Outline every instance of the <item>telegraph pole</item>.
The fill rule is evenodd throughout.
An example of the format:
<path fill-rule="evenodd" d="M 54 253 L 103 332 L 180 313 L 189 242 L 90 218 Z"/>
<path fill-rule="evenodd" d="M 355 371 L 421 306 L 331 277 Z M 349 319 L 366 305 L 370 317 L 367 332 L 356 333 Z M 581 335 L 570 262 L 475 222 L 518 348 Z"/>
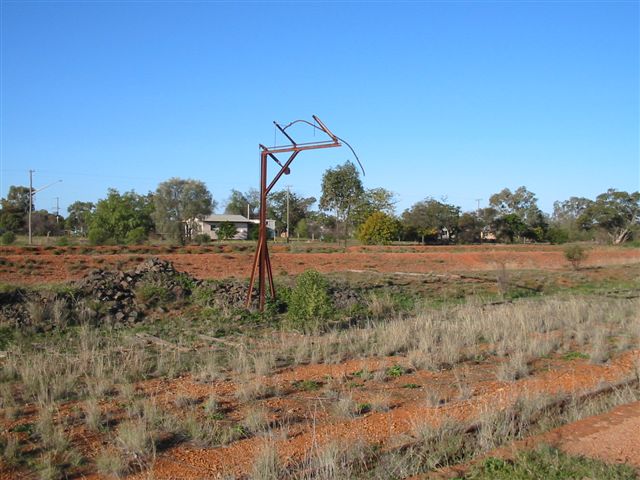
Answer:
<path fill-rule="evenodd" d="M 56 205 L 55 209 L 56 213 L 56 222 L 58 225 L 59 221 L 59 197 L 55 197 L 56 201 Z"/>
<path fill-rule="evenodd" d="M 477 203 L 477 209 L 476 214 L 478 218 L 480 214 L 480 202 L 482 199 L 480 198 L 475 199 L 475 200 Z M 480 236 L 480 244 L 482 244 L 482 237 L 483 233 L 481 229 Z"/>
<path fill-rule="evenodd" d="M 286 210 L 286 242 L 289 243 L 290 227 L 289 223 L 290 209 L 290 185 L 287 185 Z"/>
<path fill-rule="evenodd" d="M 62 182 L 62 180 L 58 180 L 54 182 L 44 186 L 39 189 L 35 190 L 33 188 L 32 176 L 35 170 L 29 170 L 29 195 L 28 218 L 28 242 L 30 246 L 32 243 L 32 213 L 33 199 L 35 194 L 55 184 Z"/>
<path fill-rule="evenodd" d="M 29 193 L 28 216 L 28 244 L 31 245 L 32 243 L 32 216 L 33 194 L 32 177 L 35 170 L 29 170 Z"/>

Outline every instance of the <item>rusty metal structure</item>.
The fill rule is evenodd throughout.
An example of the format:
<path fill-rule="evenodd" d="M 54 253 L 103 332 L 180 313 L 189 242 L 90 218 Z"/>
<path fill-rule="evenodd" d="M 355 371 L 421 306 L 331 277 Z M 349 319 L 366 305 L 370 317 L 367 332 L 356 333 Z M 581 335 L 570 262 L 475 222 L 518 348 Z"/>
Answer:
<path fill-rule="evenodd" d="M 274 121 L 274 125 L 290 143 L 286 145 L 276 146 L 269 148 L 260 143 L 260 199 L 258 244 L 255 252 L 246 303 L 247 308 L 251 305 L 256 276 L 258 280 L 258 307 L 260 311 L 264 311 L 266 296 L 267 281 L 268 281 L 271 297 L 275 298 L 276 294 L 268 248 L 267 235 L 267 196 L 283 174 L 287 176 L 290 172 L 290 165 L 300 152 L 309 150 L 339 147 L 344 143 L 351 149 L 359 163 L 357 156 L 349 144 L 332 133 L 317 116 L 313 115 L 314 123 L 304 120 L 296 120 L 283 127 Z M 325 140 L 303 143 L 297 143 L 287 131 L 290 127 L 300 123 L 306 124 L 324 133 L 329 138 Z M 281 168 L 270 182 L 267 181 L 268 172 L 267 163 L 268 158 L 272 160 Z M 290 154 L 288 159 L 283 163 L 277 158 L 276 154 Z"/>

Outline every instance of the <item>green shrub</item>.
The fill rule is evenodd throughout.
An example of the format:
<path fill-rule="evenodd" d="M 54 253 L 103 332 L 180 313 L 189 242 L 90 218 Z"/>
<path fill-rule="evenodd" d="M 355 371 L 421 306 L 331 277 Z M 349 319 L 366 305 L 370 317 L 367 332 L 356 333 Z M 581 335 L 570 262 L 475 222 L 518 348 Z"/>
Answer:
<path fill-rule="evenodd" d="M 141 283 L 136 289 L 136 297 L 149 306 L 154 306 L 163 305 L 173 300 L 174 300 L 174 294 L 165 286 L 153 283 Z"/>
<path fill-rule="evenodd" d="M 5 231 L 0 238 L 3 245 L 10 245 L 14 243 L 16 239 L 16 236 L 14 232 L 10 231 Z"/>
<path fill-rule="evenodd" d="M 625 465 L 608 465 L 600 461 L 581 457 L 570 456 L 554 448 L 542 444 L 536 449 L 518 453 L 514 460 L 507 460 L 491 457 L 485 459 L 483 463 L 476 465 L 462 478 L 470 480 L 531 479 L 553 479 L 560 480 L 596 478 L 601 480 L 612 479 L 632 479 L 637 478 L 632 467 Z"/>
<path fill-rule="evenodd" d="M 564 255 L 567 260 L 571 263 L 574 269 L 579 269 L 580 265 L 587 257 L 587 252 L 583 246 L 576 244 L 568 245 L 564 250 Z"/>
<path fill-rule="evenodd" d="M 375 212 L 367 218 L 363 225 L 359 228 L 358 237 L 363 244 L 387 244 L 394 240 L 397 236 L 399 231 L 399 223 L 393 217 L 382 212 Z"/>
<path fill-rule="evenodd" d="M 558 227 L 553 226 L 548 229 L 546 235 L 547 239 L 550 243 L 555 244 L 563 244 L 569 242 L 569 233 L 566 229 Z"/>
<path fill-rule="evenodd" d="M 58 239 L 56 242 L 57 246 L 68 246 L 70 245 L 70 241 L 68 237 L 64 236 L 59 238 Z"/>
<path fill-rule="evenodd" d="M 125 239 L 126 244 L 131 245 L 139 245 L 144 243 L 148 238 L 146 231 L 143 227 L 138 227 L 131 230 L 126 234 Z"/>
<path fill-rule="evenodd" d="M 109 233 L 104 229 L 98 227 L 94 227 L 89 229 L 88 238 L 90 245 L 103 245 L 109 242 L 110 238 L 109 237 Z"/>
<path fill-rule="evenodd" d="M 199 234 L 195 236 L 193 240 L 194 242 L 195 243 L 199 245 L 208 244 L 211 242 L 211 238 L 209 235 L 205 234 Z"/>
<path fill-rule="evenodd" d="M 237 233 L 237 229 L 235 225 L 231 222 L 221 222 L 216 230 L 217 236 L 219 240 L 224 240 L 233 239 Z"/>
<path fill-rule="evenodd" d="M 322 328 L 331 314 L 333 310 L 326 282 L 323 276 L 318 272 L 314 270 L 307 270 L 298 277 L 295 288 L 291 292 L 289 299 L 286 321 L 287 325 L 291 328 L 307 332 L 312 331 L 316 331 Z"/>
<path fill-rule="evenodd" d="M 214 290 L 210 286 L 204 285 L 200 285 L 202 286 L 195 287 L 192 292 L 192 301 L 197 305 L 203 307 L 211 307 L 215 306 L 216 302 L 216 295 Z"/>

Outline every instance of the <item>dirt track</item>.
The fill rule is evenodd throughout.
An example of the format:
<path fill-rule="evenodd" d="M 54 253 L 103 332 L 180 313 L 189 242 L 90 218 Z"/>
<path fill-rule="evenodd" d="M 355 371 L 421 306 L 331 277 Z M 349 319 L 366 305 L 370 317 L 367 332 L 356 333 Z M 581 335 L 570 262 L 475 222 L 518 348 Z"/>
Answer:
<path fill-rule="evenodd" d="M 507 269 L 564 270 L 569 268 L 561 246 L 534 246 L 402 247 L 371 248 L 353 247 L 346 252 L 314 253 L 290 253 L 281 251 L 285 246 L 277 245 L 272 248 L 272 263 L 275 275 L 298 274 L 311 267 L 325 273 L 358 270 L 390 273 L 397 272 L 429 273 L 496 270 L 504 265 Z M 83 254 L 72 248 L 49 250 L 43 248 L 30 250 L 6 247 L 0 250 L 0 282 L 29 284 L 57 282 L 81 278 L 92 268 L 112 269 L 117 268 L 127 268 L 153 256 L 173 262 L 176 268 L 202 279 L 217 279 L 230 277 L 245 278 L 249 276 L 253 257 L 251 252 L 227 252 L 224 247 L 217 253 L 210 253 L 211 249 L 191 247 L 183 253 L 169 253 L 160 249 L 130 249 L 130 253 L 115 253 L 121 251 L 117 247 L 99 248 Z M 598 266 L 640 263 L 640 249 L 604 247 L 594 247 L 589 250 L 584 266 Z"/>

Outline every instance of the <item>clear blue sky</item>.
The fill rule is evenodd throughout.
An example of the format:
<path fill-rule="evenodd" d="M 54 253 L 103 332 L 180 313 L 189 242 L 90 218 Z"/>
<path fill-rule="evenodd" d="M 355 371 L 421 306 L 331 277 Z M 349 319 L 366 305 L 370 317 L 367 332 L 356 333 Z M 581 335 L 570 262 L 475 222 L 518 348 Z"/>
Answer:
<path fill-rule="evenodd" d="M 37 194 L 36 208 L 52 209 L 58 196 L 62 209 L 75 200 L 95 201 L 105 196 L 108 187 L 145 193 L 172 176 L 203 179 L 222 209 L 232 187 L 243 191 L 258 185 L 258 143 L 273 144 L 273 120 L 284 122 L 317 114 L 337 134 L 352 143 L 366 167 L 365 187 L 387 187 L 398 195 L 398 212 L 428 196 L 443 197 L 469 211 L 503 188 L 524 185 L 537 194 L 542 210 L 551 211 L 553 202 L 573 195 L 593 197 L 611 187 L 628 191 L 640 189 L 640 43 L 638 2 L 335 2 L 331 3 L 193 2 L 14 2 L 1 0 L 1 137 L 0 194 L 5 197 L 10 185 L 28 183 L 28 169 L 33 169 L 36 189 L 61 178 L 63 182 Z M 301 154 L 283 182 L 301 194 L 319 196 L 322 172 L 353 157 L 347 148 Z M 309 129 L 300 129 L 299 136 L 309 136 Z"/>

